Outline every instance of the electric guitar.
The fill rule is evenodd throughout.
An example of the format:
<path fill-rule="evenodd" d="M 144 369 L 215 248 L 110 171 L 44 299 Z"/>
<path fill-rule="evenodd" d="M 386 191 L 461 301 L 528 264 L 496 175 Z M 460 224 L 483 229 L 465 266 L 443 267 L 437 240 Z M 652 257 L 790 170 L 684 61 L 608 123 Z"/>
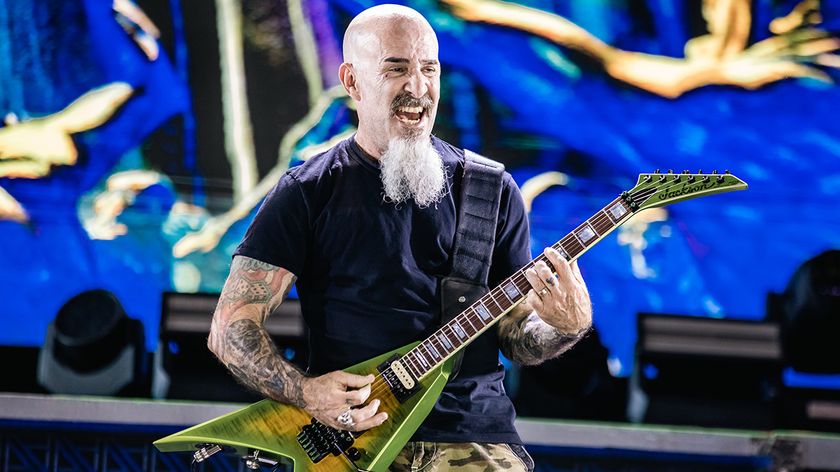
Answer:
<path fill-rule="evenodd" d="M 244 458 L 247 469 L 258 470 L 263 465 L 274 466 L 292 461 L 295 471 L 385 471 L 432 409 L 449 377 L 454 361 L 453 356 L 522 301 L 531 287 L 523 273 L 540 259 L 552 266 L 542 254 L 480 298 L 426 339 L 410 344 L 348 368 L 347 372 L 361 375 L 374 374 L 370 398 L 381 399 L 380 410 L 388 412 L 388 420 L 380 426 L 358 433 L 333 429 L 315 420 L 304 410 L 267 399 L 159 440 L 153 444 L 162 452 L 194 451 L 194 465 L 221 451 L 236 453 Z M 568 261 L 574 260 L 639 211 L 706 195 L 746 189 L 747 184 L 728 172 L 722 174 L 660 173 L 641 174 L 634 188 L 623 193 L 552 246 Z"/>

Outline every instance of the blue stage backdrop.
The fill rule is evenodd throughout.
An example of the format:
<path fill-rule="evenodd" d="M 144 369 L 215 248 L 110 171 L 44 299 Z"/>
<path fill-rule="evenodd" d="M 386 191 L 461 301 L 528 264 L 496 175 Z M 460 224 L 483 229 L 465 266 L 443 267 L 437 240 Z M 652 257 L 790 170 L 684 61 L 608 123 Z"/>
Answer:
<path fill-rule="evenodd" d="M 839 57 L 840 1 L 740 0 L 728 2 L 668 0 L 593 0 L 505 2 L 495 0 L 418 0 L 405 3 L 427 16 L 439 35 L 443 93 L 437 135 L 505 163 L 531 203 L 532 250 L 536 255 L 634 183 L 640 172 L 729 169 L 750 184 L 749 191 L 700 199 L 641 214 L 581 258 L 580 265 L 593 297 L 596 325 L 611 354 L 611 371 L 625 376 L 631 369 L 636 312 L 678 313 L 696 316 L 763 319 L 766 292 L 782 290 L 798 264 L 822 251 L 840 248 L 840 86 Z M 146 328 L 149 349 L 155 347 L 162 291 L 220 291 L 232 253 L 264 195 L 282 172 L 353 133 L 356 118 L 337 81 L 342 31 L 352 16 L 374 3 L 360 0 L 249 0 L 236 2 L 0 0 L 0 301 L 0 345 L 39 345 L 58 308 L 74 294 L 93 288 L 110 289 Z"/>

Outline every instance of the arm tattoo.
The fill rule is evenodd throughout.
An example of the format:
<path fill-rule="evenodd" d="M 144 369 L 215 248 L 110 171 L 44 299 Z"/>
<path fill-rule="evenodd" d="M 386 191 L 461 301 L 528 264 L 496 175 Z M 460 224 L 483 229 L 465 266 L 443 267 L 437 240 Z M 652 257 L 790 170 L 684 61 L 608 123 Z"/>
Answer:
<path fill-rule="evenodd" d="M 587 333 L 588 329 L 576 334 L 570 335 L 562 334 L 546 323 L 523 303 L 511 313 L 501 319 L 498 326 L 500 347 L 504 355 L 510 359 L 522 365 L 536 365 L 560 355 L 569 349 Z"/>
<path fill-rule="evenodd" d="M 304 374 L 282 358 L 266 330 L 251 319 L 240 319 L 231 323 L 225 331 L 227 349 L 227 366 L 237 380 L 245 386 L 273 399 L 305 408 L 300 381 Z"/>
<path fill-rule="evenodd" d="M 296 279 L 291 272 L 276 266 L 238 255 L 233 261 L 230 273 L 223 290 L 213 318 L 208 346 L 228 368 L 240 383 L 268 397 L 282 402 L 304 407 L 301 384 L 304 375 L 280 355 L 264 326 L 265 319 L 285 298 Z"/>

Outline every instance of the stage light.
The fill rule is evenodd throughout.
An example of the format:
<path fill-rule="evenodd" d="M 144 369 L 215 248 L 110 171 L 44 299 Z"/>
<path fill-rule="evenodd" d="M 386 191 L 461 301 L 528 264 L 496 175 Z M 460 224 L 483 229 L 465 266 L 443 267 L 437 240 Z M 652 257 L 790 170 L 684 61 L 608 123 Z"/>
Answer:
<path fill-rule="evenodd" d="M 113 294 L 104 290 L 91 290 L 76 295 L 62 306 L 53 322 L 49 326 L 38 360 L 38 382 L 51 393 L 104 395 L 125 394 L 134 395 L 141 394 L 145 383 L 145 351 L 142 322 L 127 317 L 121 304 Z"/>
<path fill-rule="evenodd" d="M 795 271 L 783 294 L 769 293 L 767 300 L 767 318 L 779 321 L 782 327 L 782 337 L 787 368 L 784 372 L 784 386 L 782 392 L 782 419 L 784 427 L 840 431 L 840 345 L 835 341 L 840 328 L 840 250 L 831 250 L 822 253 L 804 263 Z"/>

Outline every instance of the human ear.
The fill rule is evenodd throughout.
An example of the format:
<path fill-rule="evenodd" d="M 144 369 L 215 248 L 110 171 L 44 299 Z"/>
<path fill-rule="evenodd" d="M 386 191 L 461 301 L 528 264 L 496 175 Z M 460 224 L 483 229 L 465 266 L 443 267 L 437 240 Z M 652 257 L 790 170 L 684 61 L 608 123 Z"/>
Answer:
<path fill-rule="evenodd" d="M 356 76 L 351 63 L 346 62 L 341 64 L 338 72 L 340 81 L 349 95 L 356 101 L 360 101 L 361 97 L 357 85 Z"/>

